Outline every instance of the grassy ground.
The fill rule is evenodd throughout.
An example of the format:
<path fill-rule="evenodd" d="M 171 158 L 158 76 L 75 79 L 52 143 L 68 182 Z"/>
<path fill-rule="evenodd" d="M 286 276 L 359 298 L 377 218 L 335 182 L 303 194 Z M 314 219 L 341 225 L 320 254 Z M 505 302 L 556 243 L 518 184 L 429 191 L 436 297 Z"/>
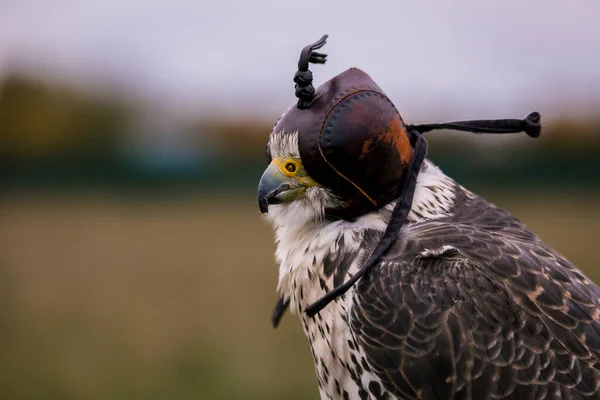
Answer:
<path fill-rule="evenodd" d="M 103 197 L 34 198 L 25 194 L 0 199 L 0 399 L 300 399 L 317 398 L 316 384 L 309 350 L 296 319 L 287 315 L 279 329 L 272 330 L 268 317 L 275 302 L 276 267 L 272 258 L 274 247 L 270 230 L 261 223 L 253 196 L 183 197 L 177 200 L 139 200 Z M 488 194 L 494 201 L 516 214 L 549 243 L 586 271 L 595 280 L 600 282 L 600 267 L 596 253 L 600 227 L 600 195 L 551 197 L 545 194 L 518 197 Z"/>

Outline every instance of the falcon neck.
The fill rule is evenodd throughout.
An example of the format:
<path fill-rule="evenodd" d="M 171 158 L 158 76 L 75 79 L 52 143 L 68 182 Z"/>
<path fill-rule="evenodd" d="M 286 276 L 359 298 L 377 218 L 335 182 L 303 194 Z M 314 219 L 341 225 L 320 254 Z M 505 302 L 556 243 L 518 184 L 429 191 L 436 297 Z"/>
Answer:
<path fill-rule="evenodd" d="M 396 203 L 392 202 L 379 210 L 362 216 L 352 222 L 340 220 L 308 223 L 296 229 L 290 227 L 277 233 L 279 240 L 276 253 L 276 259 L 280 265 L 278 291 L 285 297 L 291 299 L 291 310 L 296 311 L 302 309 L 316 300 L 329 290 L 342 283 L 359 269 L 361 264 L 369 256 L 386 226 Z M 458 185 L 433 164 L 426 160 L 419 175 L 412 207 L 407 219 L 408 223 L 441 218 L 451 215 L 454 206 Z"/>

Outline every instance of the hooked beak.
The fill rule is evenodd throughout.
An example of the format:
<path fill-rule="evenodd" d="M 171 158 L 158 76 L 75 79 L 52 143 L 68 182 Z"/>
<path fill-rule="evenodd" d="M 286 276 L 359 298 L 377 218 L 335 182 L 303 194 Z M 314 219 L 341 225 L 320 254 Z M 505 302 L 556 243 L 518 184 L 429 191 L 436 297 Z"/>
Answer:
<path fill-rule="evenodd" d="M 260 180 L 258 188 L 258 202 L 261 213 L 268 213 L 268 204 L 280 204 L 293 201 L 305 189 L 297 179 L 286 176 L 274 163 L 271 163 L 264 172 Z"/>

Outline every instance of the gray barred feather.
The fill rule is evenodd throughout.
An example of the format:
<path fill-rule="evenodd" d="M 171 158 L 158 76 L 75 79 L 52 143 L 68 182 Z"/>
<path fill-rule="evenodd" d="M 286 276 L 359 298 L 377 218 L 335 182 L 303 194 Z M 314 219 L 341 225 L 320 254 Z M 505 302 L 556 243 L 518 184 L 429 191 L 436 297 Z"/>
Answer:
<path fill-rule="evenodd" d="M 600 289 L 570 263 L 546 245 L 510 214 L 475 196 L 466 196 L 466 201 L 459 206 L 451 217 L 407 226 L 400 233 L 398 240 L 382 262 L 357 284 L 350 322 L 353 332 L 373 369 L 385 387 L 395 398 L 420 399 L 552 398 L 556 399 L 599 398 L 600 374 L 598 370 L 600 357 Z M 438 255 L 430 249 L 440 249 Z"/>

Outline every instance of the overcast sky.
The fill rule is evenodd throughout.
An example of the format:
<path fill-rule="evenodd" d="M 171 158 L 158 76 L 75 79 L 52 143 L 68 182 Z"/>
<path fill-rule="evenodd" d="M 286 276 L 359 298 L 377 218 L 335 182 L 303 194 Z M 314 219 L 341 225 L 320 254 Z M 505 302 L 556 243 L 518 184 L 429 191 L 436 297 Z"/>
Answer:
<path fill-rule="evenodd" d="M 117 82 L 128 90 L 171 107 L 200 113 L 207 112 L 259 113 L 267 117 L 277 114 L 293 101 L 293 78 L 300 49 L 326 32 L 331 36 L 324 51 L 330 55 L 327 65 L 312 67 L 316 80 L 319 84 L 352 65 L 366 70 L 390 96 L 403 113 L 418 118 L 433 109 L 450 116 L 502 116 L 506 113 L 525 115 L 532 108 L 544 109 L 563 104 L 586 108 L 600 96 L 600 0 L 504 0 L 500 1 L 460 0 L 445 1 L 357 0 L 330 1 L 320 0 L 289 1 L 285 0 L 194 0 L 0 0 L 0 72 L 19 62 L 58 76 L 93 82 Z"/>

